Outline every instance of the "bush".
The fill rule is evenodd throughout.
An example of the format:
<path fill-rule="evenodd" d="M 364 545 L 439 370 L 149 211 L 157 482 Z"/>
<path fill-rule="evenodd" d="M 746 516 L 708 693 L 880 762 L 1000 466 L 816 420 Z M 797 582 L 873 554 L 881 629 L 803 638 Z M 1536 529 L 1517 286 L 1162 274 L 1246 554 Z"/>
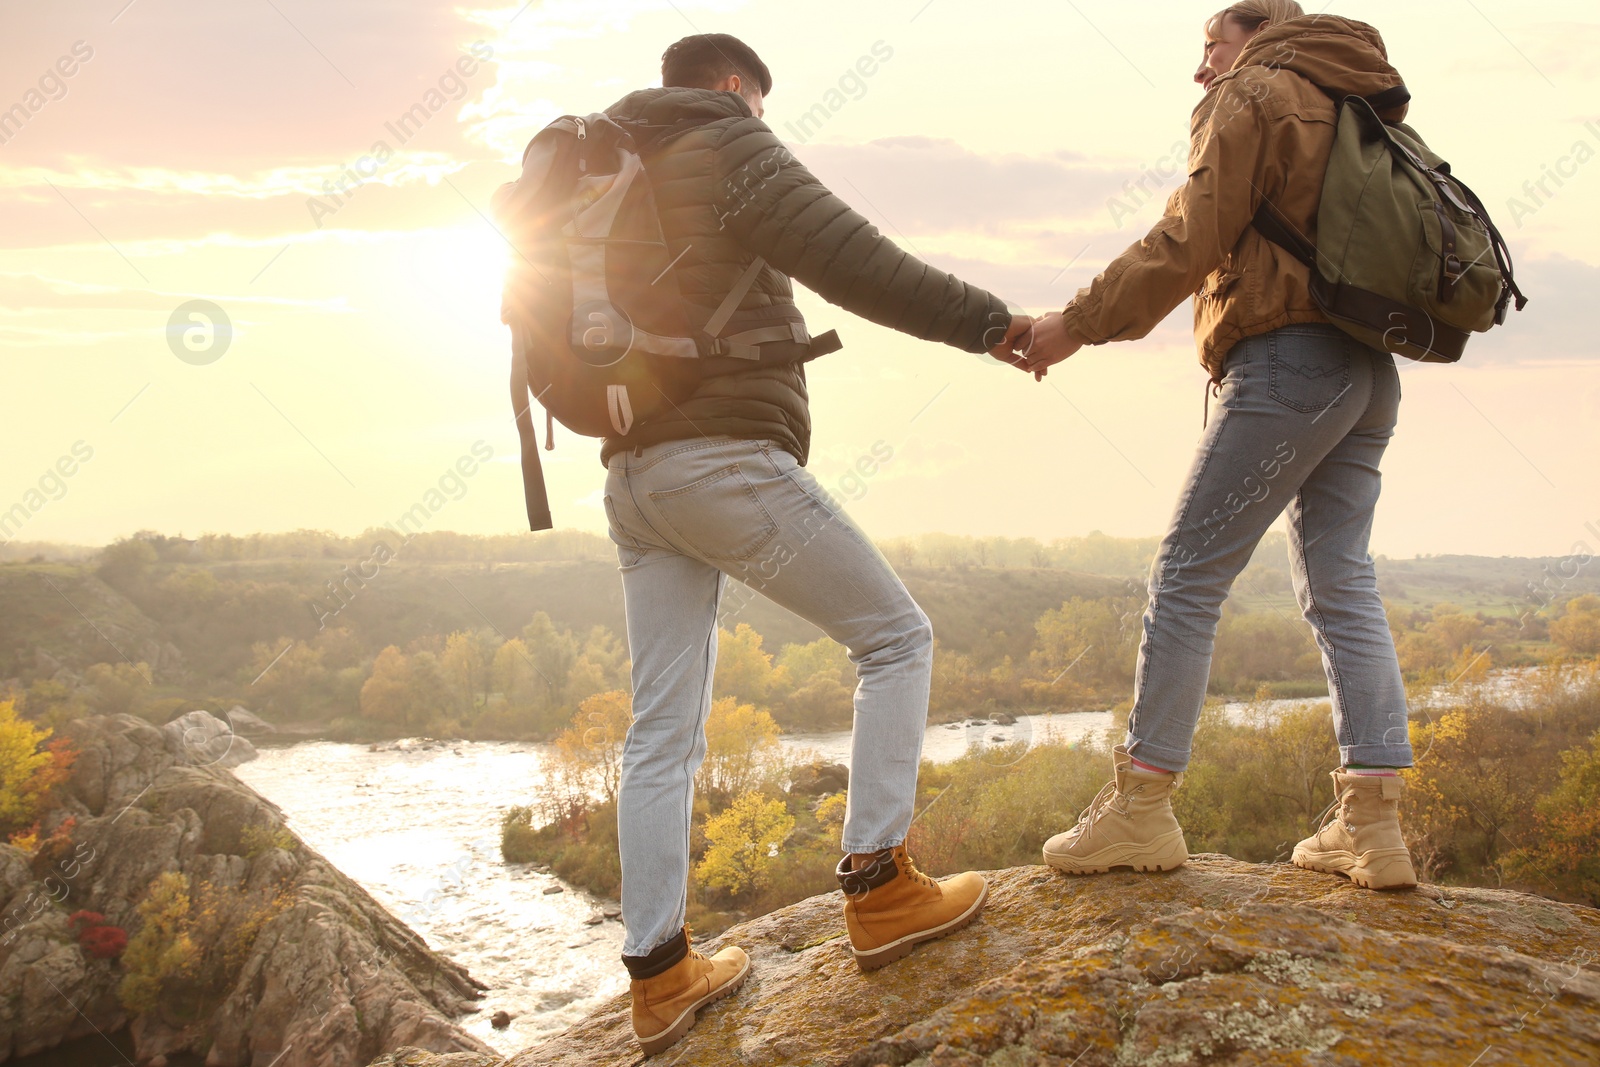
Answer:
<path fill-rule="evenodd" d="M 143 924 L 122 953 L 126 973 L 119 987 L 119 998 L 130 1014 L 139 1015 L 153 1010 L 159 1002 L 164 982 L 194 969 L 198 961 L 199 951 L 191 936 L 189 881 L 182 873 L 169 871 L 162 874 L 153 882 L 148 895 L 136 908 Z"/>

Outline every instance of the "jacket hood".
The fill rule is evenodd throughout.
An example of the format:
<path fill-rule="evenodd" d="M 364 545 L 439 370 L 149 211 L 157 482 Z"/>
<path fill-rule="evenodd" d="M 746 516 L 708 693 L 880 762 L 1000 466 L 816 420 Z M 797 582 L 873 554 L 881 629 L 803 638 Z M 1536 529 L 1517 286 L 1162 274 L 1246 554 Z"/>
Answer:
<path fill-rule="evenodd" d="M 740 94 L 728 91 L 672 87 L 647 89 L 632 92 L 606 109 L 605 114 L 630 130 L 641 147 L 656 140 L 692 127 L 726 119 L 754 117 L 748 104 Z"/>
<path fill-rule="evenodd" d="M 1351 95 L 1371 97 L 1394 90 L 1394 94 L 1379 111 L 1385 119 L 1396 121 L 1404 115 L 1406 95 L 1399 91 L 1404 79 L 1388 61 L 1385 47 L 1379 31 L 1364 22 L 1328 15 L 1302 16 L 1266 26 L 1247 43 L 1230 74 L 1254 66 L 1291 70 L 1336 99 Z"/>

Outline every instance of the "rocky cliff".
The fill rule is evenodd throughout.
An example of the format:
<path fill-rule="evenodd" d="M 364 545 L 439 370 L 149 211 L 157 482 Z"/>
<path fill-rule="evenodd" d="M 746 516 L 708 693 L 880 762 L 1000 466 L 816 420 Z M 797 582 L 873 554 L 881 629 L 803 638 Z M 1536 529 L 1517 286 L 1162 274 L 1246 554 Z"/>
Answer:
<path fill-rule="evenodd" d="M 706 1011 L 688 1037 L 650 1064 L 847 1065 L 1123 1067 L 1188 1064 L 1585 1065 L 1600 1063 L 1600 911 L 1510 892 L 1432 887 L 1380 895 L 1286 865 L 1255 865 L 1203 854 L 1175 873 L 1069 879 L 1043 866 L 996 872 L 982 920 L 870 976 L 856 969 L 844 940 L 837 894 L 817 897 L 730 929 L 710 944 L 741 944 L 754 958 L 750 980 L 741 992 Z M 633 1065 L 639 1062 L 625 996 L 555 1040 L 507 1058 L 485 1055 L 438 1056 L 402 1048 L 375 1061 L 371 1067 L 535 1067 L 539 1065 Z"/>
<path fill-rule="evenodd" d="M 129 715 L 74 721 L 60 732 L 80 751 L 61 805 L 44 823 L 48 838 L 34 855 L 0 844 L 0 1061 L 53 1047 L 74 1037 L 129 1027 L 140 1061 L 174 1052 L 199 1052 L 212 1067 L 273 1063 L 277 1067 L 350 1067 L 403 1044 L 439 1051 L 491 1051 L 452 1023 L 451 1017 L 472 1009 L 483 988 L 462 967 L 436 954 L 369 895 L 286 829 L 281 810 L 223 769 L 255 754 L 246 741 L 213 716 L 197 711 L 159 729 Z M 98 956 L 73 915 L 86 911 L 137 940 L 146 920 L 137 910 L 166 871 L 181 874 L 186 900 L 169 916 L 173 934 L 146 973 L 162 972 L 151 1009 L 129 1013 L 118 990 L 131 970 L 131 943 L 120 959 Z"/>

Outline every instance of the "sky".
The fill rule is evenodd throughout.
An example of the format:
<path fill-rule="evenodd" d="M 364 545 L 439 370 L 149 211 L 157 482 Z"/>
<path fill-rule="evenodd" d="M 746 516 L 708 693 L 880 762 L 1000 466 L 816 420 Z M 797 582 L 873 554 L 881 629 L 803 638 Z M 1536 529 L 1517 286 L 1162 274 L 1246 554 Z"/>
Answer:
<path fill-rule="evenodd" d="M 101 544 L 144 528 L 190 535 L 316 528 L 351 534 L 395 520 L 445 480 L 450 489 L 430 528 L 489 534 L 526 528 L 506 382 L 510 341 L 497 313 L 507 246 L 486 215 L 490 194 L 513 176 L 525 142 L 553 117 L 599 111 L 633 89 L 658 84 L 661 50 L 690 32 L 733 32 L 758 49 L 775 75 L 766 120 L 816 174 L 906 249 L 1035 313 L 1057 309 L 1158 218 L 1176 175 L 1154 197 L 1125 191 L 1184 154 L 1203 24 L 1217 0 L 1023 2 L 694 0 L 570 0 L 478 6 L 406 0 L 239 0 L 225 5 L 184 0 L 0 0 L 0 352 L 5 397 L 0 512 L 26 515 L 0 538 Z M 1529 306 L 1505 328 L 1473 339 L 1460 366 L 1405 365 L 1401 427 L 1389 451 L 1373 549 L 1378 554 L 1560 555 L 1600 539 L 1600 70 L 1600 12 L 1587 0 L 1334 2 L 1323 10 L 1376 24 L 1415 97 L 1409 119 L 1485 200 L 1510 241 Z M 1039 383 L 990 361 L 877 328 L 801 291 L 813 334 L 837 328 L 847 347 L 809 366 L 814 429 L 811 468 L 871 535 L 1152 536 L 1163 531 L 1201 432 L 1203 387 L 1187 303 L 1145 341 L 1088 348 Z M 557 526 L 604 532 L 598 441 L 558 430 L 546 465 Z M 893 452 L 861 487 L 847 480 L 858 459 Z M 831 115 L 819 128 L 796 125 L 820 101 Z M 869 78 L 854 73 L 861 57 L 886 55 Z M 449 479 L 464 456 L 473 475 Z"/>

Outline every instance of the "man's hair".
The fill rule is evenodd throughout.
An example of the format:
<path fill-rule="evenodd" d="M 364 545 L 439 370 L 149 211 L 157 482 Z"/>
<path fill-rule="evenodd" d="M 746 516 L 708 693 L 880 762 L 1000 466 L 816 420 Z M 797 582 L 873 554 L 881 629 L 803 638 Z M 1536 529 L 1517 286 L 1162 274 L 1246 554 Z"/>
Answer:
<path fill-rule="evenodd" d="M 771 94 L 772 79 L 769 69 L 752 48 L 737 38 L 727 34 L 700 34 L 686 37 L 671 45 L 663 55 L 662 66 L 663 85 L 667 87 L 709 88 L 731 75 L 739 75 L 744 85 L 758 85 L 763 96 Z"/>

